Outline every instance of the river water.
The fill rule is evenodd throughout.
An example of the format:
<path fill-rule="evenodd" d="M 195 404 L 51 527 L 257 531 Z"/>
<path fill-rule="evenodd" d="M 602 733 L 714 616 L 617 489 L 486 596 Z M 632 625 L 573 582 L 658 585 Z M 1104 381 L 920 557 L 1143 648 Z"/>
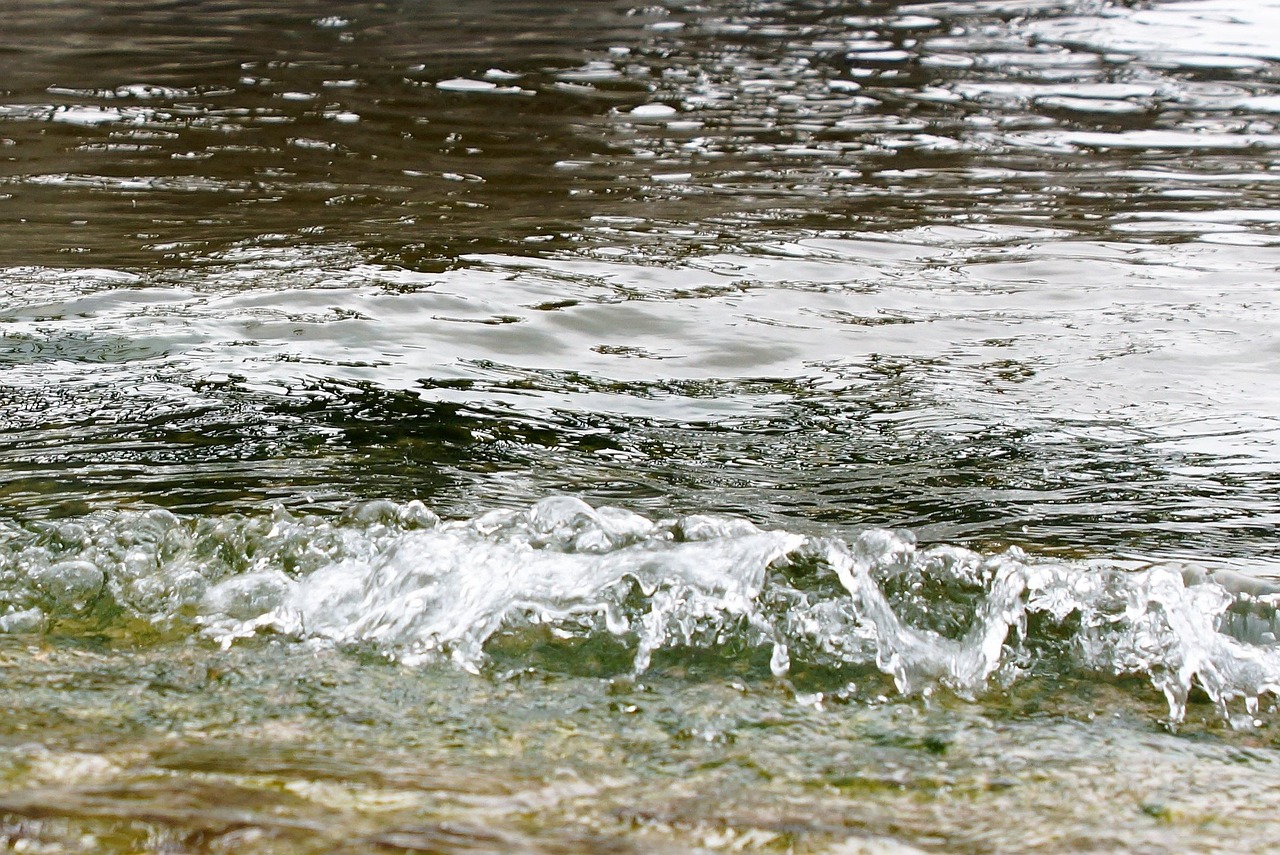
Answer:
<path fill-rule="evenodd" d="M 10 0 L 0 41 L 0 837 L 15 852 L 1261 852 L 1280 838 L 1280 667 L 1276 612 L 1280 597 L 1280 295 L 1280 3 L 1275 0 L 879 2 L 532 3 Z"/>

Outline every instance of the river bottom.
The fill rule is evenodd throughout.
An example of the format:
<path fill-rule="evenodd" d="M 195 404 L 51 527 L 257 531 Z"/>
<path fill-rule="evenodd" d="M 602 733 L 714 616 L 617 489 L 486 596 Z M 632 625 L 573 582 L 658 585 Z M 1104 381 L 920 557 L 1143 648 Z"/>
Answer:
<path fill-rule="evenodd" d="M 0 641 L 5 680 L 0 693 L 0 840 L 15 852 L 650 852 L 725 851 L 862 852 L 1260 851 L 1280 836 L 1280 767 L 1276 758 L 1277 725 L 1233 733 L 1209 703 L 1193 704 L 1178 734 L 1159 724 L 1164 699 L 1142 684 L 1087 680 L 1050 686 L 1031 681 L 973 704 L 938 695 L 929 700 L 842 699 L 798 694 L 783 680 L 727 677 L 700 680 L 675 665 L 644 676 L 644 683 L 532 671 L 478 677 L 439 667 L 415 669 L 330 649 L 266 641 L 223 651 L 198 640 L 133 649 L 10 637 Z"/>

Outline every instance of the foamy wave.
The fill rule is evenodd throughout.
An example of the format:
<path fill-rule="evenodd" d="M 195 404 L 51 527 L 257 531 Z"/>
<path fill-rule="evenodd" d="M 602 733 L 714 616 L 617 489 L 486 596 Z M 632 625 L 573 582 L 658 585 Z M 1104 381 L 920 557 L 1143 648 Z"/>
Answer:
<path fill-rule="evenodd" d="M 494 637 L 534 628 L 564 639 L 613 638 L 628 651 L 633 672 L 644 673 L 659 650 L 768 651 L 772 673 L 783 678 L 796 662 L 828 668 L 876 668 L 891 676 L 901 692 L 928 694 L 942 687 L 970 699 L 1050 660 L 1097 673 L 1144 675 L 1165 694 L 1173 721 L 1183 718 L 1190 690 L 1199 687 L 1236 721 L 1252 720 L 1262 695 L 1280 693 L 1276 587 L 1257 579 L 1170 564 L 1137 569 L 1099 562 L 1057 562 L 1031 559 L 1016 549 L 989 556 L 954 546 L 919 547 L 909 534 L 870 529 L 850 541 L 760 529 L 743 519 L 702 514 L 654 521 L 631 512 L 559 496 L 520 511 L 496 511 L 466 520 L 443 522 L 420 503 L 367 502 L 339 518 L 299 517 L 279 509 L 273 516 L 182 519 L 163 511 L 95 515 L 72 522 L 13 524 L 0 528 L 0 631 L 37 633 L 50 627 L 139 623 L 163 631 L 201 633 L 226 646 L 263 633 L 369 648 L 408 664 L 444 661 L 477 673 L 487 666 Z"/>

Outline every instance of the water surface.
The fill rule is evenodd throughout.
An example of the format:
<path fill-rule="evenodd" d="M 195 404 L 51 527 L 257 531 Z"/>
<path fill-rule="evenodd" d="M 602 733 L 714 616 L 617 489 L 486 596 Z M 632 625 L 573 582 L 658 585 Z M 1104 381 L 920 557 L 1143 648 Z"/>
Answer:
<path fill-rule="evenodd" d="M 0 834 L 8 844 L 65 851 L 1081 851 L 1254 850 L 1274 839 L 1277 544 L 1280 213 L 1280 73 L 1275 2 L 595 3 L 567 9 L 538 4 L 160 2 L 13 2 L 0 41 L 0 624 L 6 678 Z"/>

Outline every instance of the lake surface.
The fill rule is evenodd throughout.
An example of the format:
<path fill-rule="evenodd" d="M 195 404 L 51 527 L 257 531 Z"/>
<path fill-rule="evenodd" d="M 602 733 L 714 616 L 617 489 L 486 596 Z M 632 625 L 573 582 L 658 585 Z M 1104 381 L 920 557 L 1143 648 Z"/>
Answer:
<path fill-rule="evenodd" d="M 26 852 L 1262 852 L 1280 838 L 1280 537 L 1280 2 L 745 2 L 672 3 L 194 2 L 11 0 L 0 43 L 0 841 Z"/>

